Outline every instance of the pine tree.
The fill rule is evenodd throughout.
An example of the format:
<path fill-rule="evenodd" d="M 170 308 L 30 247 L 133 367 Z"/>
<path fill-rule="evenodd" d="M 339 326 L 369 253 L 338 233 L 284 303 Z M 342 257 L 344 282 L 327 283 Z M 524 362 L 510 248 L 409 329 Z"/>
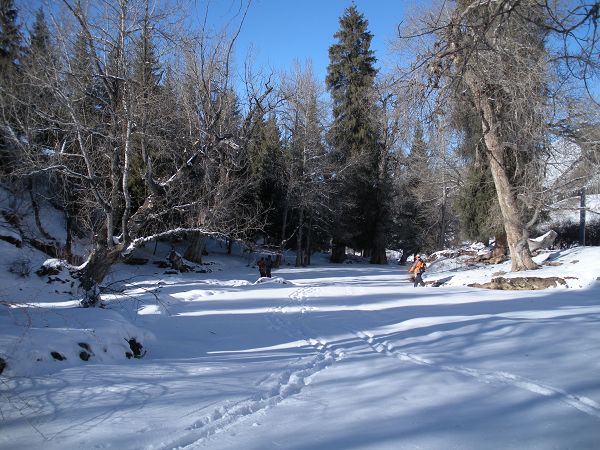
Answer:
<path fill-rule="evenodd" d="M 15 149 L 18 145 L 18 134 L 20 133 L 19 118 L 22 107 L 16 99 L 20 84 L 18 80 L 19 75 L 18 66 L 21 55 L 21 35 L 17 21 L 17 11 L 13 0 L 0 0 L 0 123 L 0 171 L 10 170 L 13 164 L 18 165 L 19 155 Z"/>
<path fill-rule="evenodd" d="M 24 52 L 22 68 L 27 88 L 24 93 L 24 100 L 26 104 L 33 106 L 32 110 L 38 112 L 31 119 L 31 128 L 30 143 L 39 146 L 53 148 L 58 144 L 60 132 L 55 125 L 60 114 L 60 110 L 55 97 L 58 68 L 57 64 L 58 60 L 53 42 L 51 40 L 51 34 L 43 10 L 39 9 L 36 13 L 35 19 L 30 34 L 29 43 Z"/>
<path fill-rule="evenodd" d="M 51 55 L 53 51 L 50 40 L 50 33 L 43 9 L 38 9 L 31 32 L 30 42 L 27 53 L 30 55 L 36 55 L 39 59 L 43 54 L 47 57 Z"/>
<path fill-rule="evenodd" d="M 332 148 L 332 158 L 337 166 L 334 179 L 337 186 L 337 218 L 333 226 L 332 262 L 341 262 L 345 256 L 345 247 L 349 245 L 357 249 L 363 250 L 363 254 L 376 257 L 371 261 L 383 262 L 381 252 L 385 260 L 385 249 L 378 248 L 375 256 L 372 243 L 382 241 L 379 235 L 383 230 L 379 222 L 386 217 L 380 181 L 381 148 L 379 148 L 374 97 L 374 81 L 376 74 L 374 53 L 370 48 L 372 34 L 367 30 L 368 22 L 353 4 L 345 12 L 340 21 L 340 29 L 334 36 L 339 42 L 329 47 L 330 62 L 326 81 L 333 100 L 333 126 L 329 137 Z"/>
<path fill-rule="evenodd" d="M 14 4 L 14 0 L 0 0 L 0 75 L 6 74 L 10 69 L 15 67 L 20 57 L 21 49 L 21 35 L 17 21 L 17 16 L 18 12 Z"/>
<path fill-rule="evenodd" d="M 94 67 L 90 52 L 89 43 L 85 34 L 80 31 L 76 36 L 74 47 L 69 62 L 69 70 L 67 80 L 73 100 L 73 105 L 79 113 L 84 118 L 84 122 L 91 122 L 93 119 L 103 107 L 102 89 L 98 82 L 94 76 Z"/>
<path fill-rule="evenodd" d="M 493 236 L 498 236 L 504 233 L 497 197 L 489 165 L 487 161 L 487 153 L 485 146 L 481 121 L 470 101 L 466 100 L 463 85 L 455 97 L 455 102 L 452 114 L 453 127 L 462 134 L 462 141 L 457 151 L 464 161 L 467 168 L 454 205 L 457 211 L 461 227 L 461 233 L 464 238 L 486 242 Z"/>
<path fill-rule="evenodd" d="M 266 236 L 271 238 L 277 244 L 281 243 L 282 211 L 285 201 L 286 181 L 283 176 L 285 163 L 282 142 L 275 115 L 271 115 L 265 120 L 261 120 L 256 126 L 249 153 L 251 170 L 256 186 L 255 201 L 267 214 L 267 223 L 265 229 Z"/>
<path fill-rule="evenodd" d="M 150 24 L 144 21 L 142 33 L 136 42 L 135 53 L 133 64 L 133 79 L 138 89 L 146 100 L 154 93 L 156 93 L 162 77 L 162 70 L 156 53 L 156 49 L 152 40 Z"/>
<path fill-rule="evenodd" d="M 431 190 L 432 171 L 429 165 L 430 158 L 429 145 L 426 141 L 422 125 L 418 122 L 415 127 L 409 152 L 404 158 L 402 172 L 398 174 L 399 182 L 398 208 L 397 215 L 398 224 L 396 234 L 396 239 L 406 255 L 432 249 L 428 241 L 432 221 L 431 210 L 424 200 Z"/>

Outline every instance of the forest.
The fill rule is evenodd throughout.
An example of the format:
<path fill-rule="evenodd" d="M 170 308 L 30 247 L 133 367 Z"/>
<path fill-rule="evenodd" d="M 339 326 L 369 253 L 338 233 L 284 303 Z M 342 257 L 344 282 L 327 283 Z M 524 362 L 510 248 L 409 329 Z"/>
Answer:
<path fill-rule="evenodd" d="M 200 263 L 210 236 L 276 253 L 289 249 L 296 250 L 296 266 L 310 265 L 314 251 L 330 251 L 332 262 L 343 262 L 350 254 L 361 255 L 374 264 L 387 264 L 386 249 L 401 251 L 404 260 L 414 253 L 439 251 L 465 240 L 495 242 L 495 257 L 511 256 L 513 272 L 536 268 L 526 240 L 546 230 L 550 214 L 566 199 L 600 192 L 599 30 L 600 1 L 458 0 L 431 6 L 398 26 L 393 70 L 377 70 L 368 20 L 353 3 L 344 12 L 331 42 L 326 80 L 316 78 L 310 62 L 298 63 L 282 74 L 262 70 L 235 44 L 251 1 L 234 2 L 240 9 L 234 29 L 214 30 L 201 20 L 192 27 L 184 19 L 188 11 L 174 2 L 143 0 L 57 0 L 45 3 L 32 15 L 16 0 L 0 0 L 0 185 L 10 207 L 2 210 L 2 220 L 19 230 L 20 240 L 77 267 L 86 307 L 99 303 L 99 286 L 114 263 L 129 259 L 135 249 L 155 241 L 185 240 L 189 244 L 183 257 Z M 67 239 L 59 239 L 38 220 L 47 204 L 62 212 Z M 33 207 L 38 227 L 34 234 L 22 225 L 20 209 L 24 195 Z M 597 231 L 591 231 L 589 243 L 599 244 Z M 14 238 L 3 232 L 1 239 L 11 242 Z"/>

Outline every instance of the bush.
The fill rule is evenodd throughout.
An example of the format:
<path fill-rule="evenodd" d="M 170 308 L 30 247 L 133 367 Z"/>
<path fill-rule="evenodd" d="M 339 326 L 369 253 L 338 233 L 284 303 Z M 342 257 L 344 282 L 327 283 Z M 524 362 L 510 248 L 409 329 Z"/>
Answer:
<path fill-rule="evenodd" d="M 10 264 L 9 269 L 10 272 L 23 277 L 28 277 L 31 272 L 31 262 L 27 257 L 23 257 L 16 260 Z"/>
<path fill-rule="evenodd" d="M 536 230 L 540 235 L 545 233 L 551 229 L 555 230 L 559 234 L 555 242 L 555 247 L 559 247 L 563 248 L 570 247 L 579 243 L 579 224 L 575 223 L 555 223 L 545 224 Z M 586 234 L 585 244 L 589 246 L 600 246 L 600 221 L 596 220 L 592 221 L 587 221 L 585 230 Z"/>

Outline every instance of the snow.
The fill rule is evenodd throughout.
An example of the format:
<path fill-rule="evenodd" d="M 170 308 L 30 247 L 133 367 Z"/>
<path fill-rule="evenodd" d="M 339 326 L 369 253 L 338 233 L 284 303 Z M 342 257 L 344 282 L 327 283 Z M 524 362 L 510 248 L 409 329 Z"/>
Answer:
<path fill-rule="evenodd" d="M 33 273 L 26 278 L 0 269 L 0 356 L 8 363 L 0 378 L 0 449 L 280 449 L 319 449 L 562 448 L 595 449 L 600 441 L 600 248 L 582 247 L 543 253 L 535 261 L 559 264 L 524 273 L 509 273 L 510 264 L 466 267 L 462 258 L 442 257 L 430 262 L 424 281 L 445 280 L 443 287 L 412 288 L 404 265 L 376 266 L 357 262 L 347 265 L 328 265 L 325 255 L 314 255 L 314 267 L 296 268 L 286 263 L 274 270 L 273 279 L 259 278 L 257 269 L 246 265 L 247 255 L 226 256 L 218 245 L 210 249 L 205 273 L 166 274 L 151 263 L 141 266 L 116 265 L 106 281 L 105 308 L 78 308 L 79 293 L 65 269 L 51 282 Z M 558 276 L 566 278 L 567 286 L 539 291 L 499 291 L 471 288 L 468 284 L 488 281 L 500 271 L 506 276 Z M 47 259 L 36 252 L 0 241 L 0 253 L 6 265 L 25 254 L 36 269 Z M 139 251 L 151 261 L 166 257 L 169 248 L 149 246 Z M 143 344 L 143 358 L 126 358 L 131 337 Z M 88 361 L 80 360 L 81 344 L 89 345 L 92 355 Z M 49 355 L 57 351 L 67 358 L 59 362 Z"/>
<path fill-rule="evenodd" d="M 550 186 L 554 185 L 559 181 L 572 172 L 575 167 L 581 162 L 582 154 L 582 150 L 579 145 L 564 138 L 560 138 L 551 144 L 551 152 L 548 156 L 546 163 L 545 185 Z"/>
<path fill-rule="evenodd" d="M 543 242 L 545 238 L 549 236 L 551 233 L 551 231 L 548 232 L 538 237 L 530 239 L 531 241 L 538 242 Z"/>

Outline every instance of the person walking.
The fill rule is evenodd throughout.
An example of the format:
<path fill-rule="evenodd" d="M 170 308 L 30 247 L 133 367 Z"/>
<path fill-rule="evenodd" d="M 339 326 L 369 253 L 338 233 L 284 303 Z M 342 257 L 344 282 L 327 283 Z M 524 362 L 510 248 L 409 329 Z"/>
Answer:
<path fill-rule="evenodd" d="M 266 262 L 264 258 L 265 257 L 260 257 L 256 264 L 258 266 L 260 277 L 265 277 L 266 275 Z"/>
<path fill-rule="evenodd" d="M 421 286 L 426 286 L 422 278 L 422 275 L 426 269 L 426 265 L 419 254 L 417 254 L 413 263 L 409 270 L 414 276 L 414 287 Z"/>

